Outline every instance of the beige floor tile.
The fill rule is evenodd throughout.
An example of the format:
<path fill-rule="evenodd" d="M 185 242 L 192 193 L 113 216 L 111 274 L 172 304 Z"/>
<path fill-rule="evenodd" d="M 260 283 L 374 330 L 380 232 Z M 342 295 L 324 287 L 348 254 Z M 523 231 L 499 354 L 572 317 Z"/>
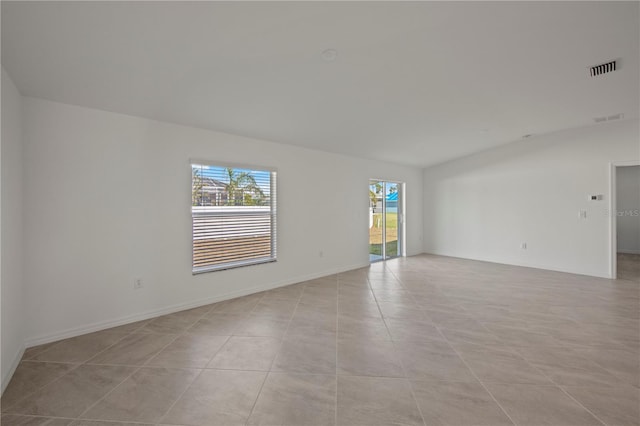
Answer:
<path fill-rule="evenodd" d="M 193 325 L 202 316 L 190 315 L 185 315 L 179 312 L 173 314 L 165 315 L 154 319 L 150 321 L 138 331 L 142 332 L 168 334 L 177 334 L 182 332 Z"/>
<path fill-rule="evenodd" d="M 288 326 L 286 334 L 287 337 L 297 336 L 301 337 L 310 336 L 324 336 L 328 338 L 336 338 L 337 328 L 337 322 L 336 315 L 326 315 L 306 316 L 295 314 Z"/>
<path fill-rule="evenodd" d="M 337 313 L 337 290 L 322 291 L 318 290 L 313 290 L 315 291 L 303 293 L 299 301 L 296 311 L 300 310 L 302 305 L 303 310 L 305 306 L 308 307 L 323 308 Z"/>
<path fill-rule="evenodd" d="M 245 424 L 269 368 L 283 377 L 304 375 L 346 378 L 364 404 L 354 404 L 354 422 L 413 423 L 412 409 L 403 410 L 395 395 L 402 393 L 403 376 L 424 384 L 416 393 L 428 424 L 503 423 L 481 385 L 492 386 L 514 413 L 512 418 L 518 424 L 589 424 L 593 420 L 576 399 L 609 424 L 626 424 L 634 418 L 634 393 L 640 381 L 640 294 L 636 283 L 427 255 L 387 261 L 344 273 L 118 327 L 29 349 L 2 398 L 3 422 L 45 422 L 59 413 L 74 413 L 101 398 L 105 389 L 113 390 L 119 376 L 104 373 L 103 367 L 156 366 L 171 369 L 206 368 L 198 386 L 190 387 L 163 424 Z M 264 409 L 251 422 L 295 422 L 324 404 L 303 395 L 315 385 L 294 380 L 276 380 L 264 395 L 265 407 L 274 407 L 291 402 L 286 408 Z M 7 417 L 13 406 L 44 416 Z M 142 401 L 136 409 L 142 416 L 155 405 Z M 357 411 L 375 401 L 372 417 Z M 151 401 L 162 401 L 166 386 L 156 395 L 148 391 Z M 25 360 L 35 358 L 45 360 L 69 360 L 77 364 Z M 555 385 L 548 385 L 547 378 L 572 393 L 573 399 Z M 76 373 L 68 371 L 92 356 Z M 132 401 L 138 401 L 140 389 L 132 389 Z M 298 408 L 303 402 L 313 404 L 308 410 Z M 341 421 L 351 415 L 342 410 Z"/>
<path fill-rule="evenodd" d="M 623 381 L 640 388 L 640 357 L 637 352 L 630 350 L 599 348 L 578 350 L 581 356 L 597 364 Z"/>
<path fill-rule="evenodd" d="M 546 425 L 553 426 L 576 426 L 603 425 L 595 418 L 583 407 L 570 398 L 558 388 L 553 386 L 500 384 L 487 384 L 488 389 L 502 407 L 517 425 L 528 426 L 542 426 Z"/>
<path fill-rule="evenodd" d="M 42 388 L 21 401 L 9 409 L 10 413 L 44 416 L 75 418 L 96 402 L 128 377 L 135 369 L 130 367 L 118 366 L 88 365 L 81 365 L 59 379 Z"/>
<path fill-rule="evenodd" d="M 233 334 L 233 333 L 238 327 L 245 315 L 233 314 L 214 314 L 212 313 L 206 317 L 200 319 L 186 330 L 189 333 L 211 335 L 228 336 Z"/>
<path fill-rule="evenodd" d="M 383 425 L 420 425 L 424 424 L 416 403 L 413 397 L 410 382 L 404 379 L 345 376 L 338 376 L 337 425 L 353 426 L 360 425 L 366 426 Z"/>
<path fill-rule="evenodd" d="M 271 372 L 268 376 L 261 391 L 248 423 L 250 425 L 274 425 L 291 426 L 334 425 L 336 405 L 336 376 L 294 374 L 288 373 L 275 373 Z"/>
<path fill-rule="evenodd" d="M 271 300 L 291 300 L 298 301 L 302 294 L 305 288 L 305 284 L 296 284 L 292 285 L 286 286 L 270 290 L 265 292 L 262 300 L 266 301 Z"/>
<path fill-rule="evenodd" d="M 196 334 L 185 334 L 180 336 L 147 362 L 147 366 L 182 368 L 204 368 L 211 359 L 222 347 L 228 339 L 228 336 L 208 336 Z"/>
<path fill-rule="evenodd" d="M 58 341 L 54 342 L 53 342 L 32 347 L 28 348 L 26 348 L 23 355 L 22 360 L 30 360 L 32 359 L 39 354 L 47 350 L 58 343 L 60 342 Z"/>
<path fill-rule="evenodd" d="M 561 345 L 562 342 L 548 334 L 541 332 L 531 330 L 527 328 L 523 328 L 508 326 L 501 322 L 496 325 L 496 323 L 485 323 L 485 326 L 505 344 L 516 347 L 555 347 Z M 508 322 L 512 324 L 513 320 Z"/>
<path fill-rule="evenodd" d="M 413 319 L 428 319 L 423 309 L 414 303 L 391 302 L 378 300 L 378 305 L 382 314 L 383 318 L 388 319 L 386 318 L 404 319 L 408 318 Z"/>
<path fill-rule="evenodd" d="M 227 314 L 231 314 L 248 315 L 263 296 L 250 295 L 217 303 L 213 305 L 211 310 L 208 315 Z"/>
<path fill-rule="evenodd" d="M 359 339 L 359 340 L 338 340 L 337 369 L 339 375 L 371 376 L 384 377 L 404 377 L 404 372 L 401 365 L 399 357 L 392 342 L 386 341 L 379 341 Z"/>
<path fill-rule="evenodd" d="M 161 334 L 134 333 L 127 336 L 115 344 L 88 361 L 89 363 L 94 364 L 129 365 L 133 366 L 142 365 L 175 339 L 177 335 Z"/>
<path fill-rule="evenodd" d="M 34 360 L 56 362 L 77 363 L 81 363 L 85 362 L 100 352 L 106 349 L 126 336 L 126 334 L 115 333 L 104 331 L 92 333 L 64 340 L 59 342 L 55 345 L 33 357 Z"/>
<path fill-rule="evenodd" d="M 376 287 L 373 288 L 373 293 L 378 303 L 382 303 L 409 304 L 414 304 L 414 296 L 410 293 L 404 290 L 400 286 L 394 287 L 386 287 L 388 288 Z"/>
<path fill-rule="evenodd" d="M 486 347 L 478 345 L 464 344 L 466 345 L 455 345 L 456 349 L 468 366 L 477 376 L 483 383 L 500 383 L 553 385 L 553 383 L 518 354 L 499 348 Z"/>
<path fill-rule="evenodd" d="M 620 382 L 618 378 L 593 362 L 581 356 L 581 351 L 566 347 L 530 347 L 514 349 L 532 365 L 541 371 L 554 382 L 559 385 L 576 386 L 614 386 Z"/>
<path fill-rule="evenodd" d="M 422 341 L 426 339 L 433 340 L 444 340 L 444 338 L 438 329 L 427 319 L 411 318 L 413 319 L 384 319 L 393 341 L 397 342 L 402 341 Z"/>
<path fill-rule="evenodd" d="M 480 323 L 465 313 L 430 309 L 425 311 L 425 316 L 433 322 L 437 326 L 442 329 L 455 330 L 477 329 L 480 325 Z"/>
<path fill-rule="evenodd" d="M 115 333 L 122 333 L 127 334 L 138 331 L 144 327 L 150 320 L 144 320 L 130 323 L 115 327 L 110 328 L 103 331 L 107 331 Z"/>
<path fill-rule="evenodd" d="M 375 318 L 369 318 L 355 319 L 343 316 L 338 316 L 338 339 L 366 339 L 387 340 L 391 340 L 391 337 L 385 323 L 381 317 Z"/>
<path fill-rule="evenodd" d="M 269 371 L 273 361 L 281 345 L 281 339 L 270 337 L 256 337 L 232 336 L 209 362 L 207 368 L 241 370 Z"/>
<path fill-rule="evenodd" d="M 3 412 L 10 408 L 16 403 L 23 398 L 64 375 L 77 366 L 70 364 L 22 361 L 18 366 L 10 382 L 2 395 L 0 402 Z"/>
<path fill-rule="evenodd" d="M 356 320 L 361 320 L 371 318 L 382 319 L 382 315 L 377 304 L 376 304 L 374 298 L 366 302 L 362 303 L 359 299 L 355 298 L 350 300 L 340 299 L 338 301 L 337 308 L 339 316 Z"/>
<path fill-rule="evenodd" d="M 84 418 L 93 419 L 143 422 L 153 423 L 159 421 L 162 417 L 199 374 L 200 370 L 185 369 L 141 368 L 82 416 Z"/>
<path fill-rule="evenodd" d="M 142 423 L 116 422 L 107 421 L 91 420 L 86 420 L 82 419 L 80 420 L 76 420 L 71 423 L 70 426 L 154 426 L 151 424 Z"/>
<path fill-rule="evenodd" d="M 305 338 L 295 337 L 285 339 L 276 357 L 272 367 L 272 371 L 276 371 L 296 373 L 327 374 L 336 375 L 336 339 L 316 338 L 309 336 Z"/>
<path fill-rule="evenodd" d="M 472 326 L 470 323 L 466 329 L 451 329 L 443 327 L 438 328 L 449 342 L 453 344 L 458 343 L 468 343 L 487 346 L 496 345 L 502 345 L 503 343 L 497 336 L 488 330 L 481 326 Z"/>
<path fill-rule="evenodd" d="M 223 425 L 227 426 L 244 425 L 247 421 L 267 373 L 261 372 L 233 371 L 229 370 L 205 370 L 176 403 L 162 420 L 162 424 L 168 424 L 198 426 L 212 426 Z"/>
<path fill-rule="evenodd" d="M 633 386 L 622 385 L 615 387 L 563 387 L 568 393 L 601 420 L 608 425 L 631 426 L 636 426 L 640 424 L 640 389 Z"/>
<path fill-rule="evenodd" d="M 395 342 L 396 351 L 400 357 L 406 377 L 413 380 L 471 382 L 476 382 L 476 380 L 471 372 L 449 344 L 445 342 L 435 341 L 417 343 Z"/>
<path fill-rule="evenodd" d="M 12 415 L 2 415 L 0 420 L 0 424 L 4 426 L 65 426 L 70 425 L 73 420 L 67 419 L 56 419 L 52 418 L 38 417 L 15 415 Z"/>
<path fill-rule="evenodd" d="M 509 425 L 513 424 L 487 391 L 479 383 L 443 382 L 412 382 L 414 394 L 426 425 L 441 426 L 481 425 L 488 426 Z"/>
<path fill-rule="evenodd" d="M 335 328 L 335 324 L 337 321 L 337 304 L 332 305 L 326 304 L 306 304 L 301 302 L 299 303 L 291 320 L 292 324 L 298 321 L 316 321 L 333 323 L 333 328 Z"/>
<path fill-rule="evenodd" d="M 541 331 L 551 336 L 564 344 L 585 347 L 611 347 L 615 345 L 616 341 L 613 335 L 609 333 L 600 331 L 595 328 L 584 325 L 576 327 L 574 326 L 565 326 L 556 322 L 555 324 L 547 324 L 543 327 L 536 327 L 537 331 Z"/>
<path fill-rule="evenodd" d="M 293 313 L 298 302 L 298 299 L 263 299 L 252 309 L 251 315 L 280 320 L 289 320 Z"/>
<path fill-rule="evenodd" d="M 268 316 L 264 317 L 260 316 L 248 315 L 243 321 L 239 322 L 233 333 L 233 334 L 238 336 L 261 337 L 271 337 L 282 338 L 286 331 L 290 320 L 279 319 Z"/>

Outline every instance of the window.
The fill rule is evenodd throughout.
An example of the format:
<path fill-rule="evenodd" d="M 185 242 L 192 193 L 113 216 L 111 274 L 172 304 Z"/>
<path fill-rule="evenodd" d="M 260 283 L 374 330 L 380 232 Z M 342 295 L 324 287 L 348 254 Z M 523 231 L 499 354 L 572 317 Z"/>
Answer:
<path fill-rule="evenodd" d="M 192 179 L 192 270 L 193 274 L 275 261 L 276 257 L 276 174 L 274 170 L 213 165 L 205 162 L 191 161 Z"/>

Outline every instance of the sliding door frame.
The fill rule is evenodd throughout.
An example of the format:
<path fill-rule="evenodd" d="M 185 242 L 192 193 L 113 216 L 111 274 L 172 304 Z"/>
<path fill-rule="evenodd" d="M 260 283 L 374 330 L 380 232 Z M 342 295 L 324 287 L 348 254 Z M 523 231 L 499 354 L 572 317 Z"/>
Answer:
<path fill-rule="evenodd" d="M 392 259 L 405 256 L 405 183 L 403 182 L 381 179 L 369 179 L 369 188 L 373 184 L 378 183 L 382 184 L 382 231 L 381 254 L 381 258 L 369 262 L 372 263 Z M 396 184 L 398 194 L 397 207 L 397 254 L 393 256 L 387 256 L 387 243 L 386 239 L 387 219 L 387 184 Z"/>

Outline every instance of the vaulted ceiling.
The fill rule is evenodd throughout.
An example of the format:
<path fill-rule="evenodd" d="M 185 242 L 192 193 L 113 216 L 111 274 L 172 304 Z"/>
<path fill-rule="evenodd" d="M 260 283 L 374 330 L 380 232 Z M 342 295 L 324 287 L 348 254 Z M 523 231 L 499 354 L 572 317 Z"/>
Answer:
<path fill-rule="evenodd" d="M 24 95 L 215 130 L 316 149 L 423 167 L 520 139 L 524 134 L 540 134 L 567 128 L 594 125 L 594 118 L 622 113 L 627 120 L 639 114 L 639 2 L 54 2 L 2 2 L 2 63 Z M 591 78 L 589 66 L 618 59 L 618 71 Z"/>

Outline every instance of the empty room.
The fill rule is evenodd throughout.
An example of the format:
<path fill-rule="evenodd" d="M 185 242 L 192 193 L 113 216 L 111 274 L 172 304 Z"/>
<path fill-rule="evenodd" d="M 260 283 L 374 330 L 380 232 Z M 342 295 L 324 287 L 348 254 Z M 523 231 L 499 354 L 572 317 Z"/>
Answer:
<path fill-rule="evenodd" d="M 1 313 L 1 425 L 133 426 L 508 425 L 539 426 L 640 425 L 640 2 L 617 2 L 187 1 L 1 1 L 0 281 Z"/>

